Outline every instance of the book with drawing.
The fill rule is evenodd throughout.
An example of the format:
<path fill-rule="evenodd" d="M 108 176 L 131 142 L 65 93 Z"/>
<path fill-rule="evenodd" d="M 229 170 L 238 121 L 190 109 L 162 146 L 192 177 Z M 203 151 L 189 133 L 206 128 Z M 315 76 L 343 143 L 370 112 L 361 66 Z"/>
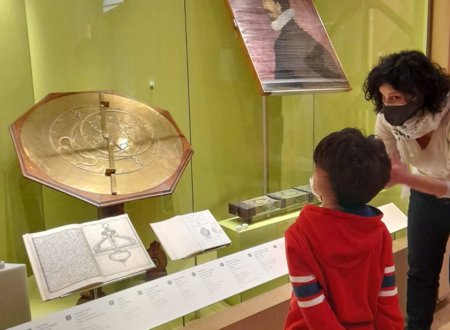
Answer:
<path fill-rule="evenodd" d="M 23 235 L 25 246 L 42 299 L 48 300 L 124 278 L 144 271 L 155 266 L 135 230 L 128 216 L 124 214 L 122 215 L 84 223 L 67 225 L 44 231 Z"/>
<path fill-rule="evenodd" d="M 209 210 L 197 212 L 176 216 L 170 219 L 149 224 L 169 256 L 171 260 L 175 260 L 189 257 L 202 252 L 231 244 L 230 240 L 220 225 L 210 212 Z"/>

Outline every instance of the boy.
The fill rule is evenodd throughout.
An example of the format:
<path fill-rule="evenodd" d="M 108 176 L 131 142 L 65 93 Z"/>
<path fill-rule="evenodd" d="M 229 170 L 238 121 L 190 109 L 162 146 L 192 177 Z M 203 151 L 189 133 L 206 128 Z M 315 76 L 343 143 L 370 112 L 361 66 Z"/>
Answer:
<path fill-rule="evenodd" d="M 358 129 L 348 128 L 341 131 L 332 133 L 319 142 L 313 154 L 314 166 L 311 187 L 314 193 L 321 202 L 321 206 L 311 205 L 305 206 L 296 221 L 285 233 L 287 259 L 290 279 L 293 289 L 290 307 L 285 324 L 285 329 L 316 329 L 320 330 L 349 329 L 403 329 L 403 319 L 400 310 L 395 283 L 391 236 L 381 219 L 383 214 L 377 209 L 366 204 L 388 183 L 390 176 L 391 164 L 382 141 L 374 136 L 365 137 Z"/>

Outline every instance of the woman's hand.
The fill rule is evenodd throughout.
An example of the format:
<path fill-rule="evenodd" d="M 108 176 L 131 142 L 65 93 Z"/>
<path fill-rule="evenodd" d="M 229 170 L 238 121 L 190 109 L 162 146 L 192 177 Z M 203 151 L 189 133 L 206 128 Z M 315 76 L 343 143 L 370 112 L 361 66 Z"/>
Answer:
<path fill-rule="evenodd" d="M 407 166 L 398 159 L 391 159 L 391 175 L 389 183 L 388 181 L 387 187 L 389 187 L 393 186 L 397 184 L 404 184 L 409 186 L 409 184 L 408 184 L 410 180 L 411 174 Z"/>

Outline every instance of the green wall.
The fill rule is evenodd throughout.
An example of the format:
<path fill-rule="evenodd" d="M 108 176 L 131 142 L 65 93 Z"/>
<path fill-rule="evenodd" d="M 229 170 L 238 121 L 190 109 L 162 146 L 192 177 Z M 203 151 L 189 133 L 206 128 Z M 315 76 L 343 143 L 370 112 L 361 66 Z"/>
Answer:
<path fill-rule="evenodd" d="M 102 0 L 1 0 L 0 44 L 9 51 L 0 53 L 1 79 L 0 99 L 4 109 L 0 114 L 2 145 L 0 184 L 2 191 L 0 219 L 0 258 L 10 262 L 27 262 L 21 239 L 22 234 L 71 223 L 96 219 L 97 214 L 94 206 L 23 178 L 8 132 L 7 126 L 48 93 L 105 89 L 114 90 L 152 105 L 169 111 L 194 148 L 194 156 L 172 195 L 126 203 L 125 208 L 146 245 L 154 239 L 147 223 L 165 219 L 175 215 L 209 208 L 218 220 L 229 218 L 227 203 L 263 195 L 264 191 L 263 164 L 263 99 L 236 30 L 233 26 L 225 0 L 128 0 L 110 12 L 102 13 Z M 365 76 L 379 55 L 405 48 L 425 50 L 426 42 L 427 1 L 396 0 L 378 1 L 335 0 L 331 6 L 328 0 L 315 0 L 316 5 L 353 89 L 345 93 L 278 96 L 266 96 L 267 108 L 268 164 L 268 191 L 275 191 L 308 183 L 312 168 L 312 152 L 316 143 L 329 132 L 348 126 L 360 127 L 372 133 L 374 118 L 370 104 L 364 100 L 361 89 Z M 407 201 L 399 201 L 399 190 L 395 188 L 381 195 L 374 203 L 384 203 L 395 199 L 405 211 Z M 155 81 L 155 88 L 149 88 L 149 81 Z"/>
<path fill-rule="evenodd" d="M 32 78 L 27 31 L 27 23 L 25 17 L 25 6 L 23 1 L 0 1 L 0 43 L 2 51 L 0 53 L 0 102 L 1 106 L 0 117 L 0 233 L 0 259 L 9 262 L 24 262 L 27 258 L 23 248 L 22 233 L 38 230 L 43 227 L 42 197 L 40 185 L 23 178 L 17 158 L 15 154 L 8 127 L 23 111 L 34 104 Z"/>

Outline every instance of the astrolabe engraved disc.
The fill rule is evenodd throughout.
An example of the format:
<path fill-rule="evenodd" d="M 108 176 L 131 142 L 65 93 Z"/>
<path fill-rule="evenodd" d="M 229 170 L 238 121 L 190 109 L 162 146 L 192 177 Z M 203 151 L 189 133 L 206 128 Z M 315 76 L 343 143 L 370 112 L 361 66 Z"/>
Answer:
<path fill-rule="evenodd" d="M 114 173 L 116 194 L 136 194 L 162 185 L 171 178 L 178 177 L 177 171 L 183 170 L 192 152 L 167 111 L 154 109 L 147 105 L 132 99 L 108 92 L 81 92 L 79 93 L 68 93 L 60 97 L 51 98 L 48 102 L 38 104 L 38 108 L 28 112 L 20 131 L 20 141 L 24 152 L 30 162 L 53 180 L 66 186 L 96 194 L 111 195 L 111 177 L 108 172 Z"/>

